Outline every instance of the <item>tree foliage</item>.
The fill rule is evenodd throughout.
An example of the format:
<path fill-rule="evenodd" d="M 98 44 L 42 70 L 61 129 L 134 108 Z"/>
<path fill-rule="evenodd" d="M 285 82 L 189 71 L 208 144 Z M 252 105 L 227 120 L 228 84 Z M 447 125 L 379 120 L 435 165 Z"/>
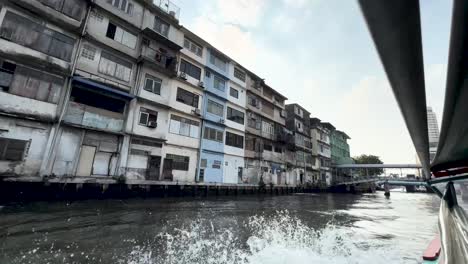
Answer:
<path fill-rule="evenodd" d="M 362 154 L 362 155 L 354 157 L 353 158 L 356 164 L 383 164 L 383 161 L 378 157 L 379 156 Z M 366 173 L 366 169 L 363 169 L 358 172 L 360 176 L 366 176 L 367 174 L 370 176 L 380 175 L 385 171 L 381 168 L 368 168 Z"/>

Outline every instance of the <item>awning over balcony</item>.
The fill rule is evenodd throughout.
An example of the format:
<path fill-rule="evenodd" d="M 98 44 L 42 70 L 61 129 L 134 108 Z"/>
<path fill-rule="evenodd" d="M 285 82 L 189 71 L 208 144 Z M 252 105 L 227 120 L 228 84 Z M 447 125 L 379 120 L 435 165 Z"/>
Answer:
<path fill-rule="evenodd" d="M 133 99 L 135 96 L 128 93 L 124 92 L 103 84 L 89 80 L 89 79 L 77 76 L 73 76 L 73 84 L 87 88 L 97 89 L 105 93 L 107 93 L 113 96 L 116 96 L 128 101 Z"/>
<path fill-rule="evenodd" d="M 178 51 L 182 49 L 183 47 L 174 42 L 162 35 L 150 28 L 147 27 L 143 29 L 143 33 L 148 36 L 160 43 L 166 46 L 171 49 Z"/>

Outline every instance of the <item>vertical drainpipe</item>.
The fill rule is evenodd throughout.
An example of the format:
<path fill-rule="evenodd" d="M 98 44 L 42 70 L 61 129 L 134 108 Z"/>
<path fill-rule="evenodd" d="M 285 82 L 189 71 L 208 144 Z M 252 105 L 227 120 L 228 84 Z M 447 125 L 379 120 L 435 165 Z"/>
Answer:
<path fill-rule="evenodd" d="M 202 97 L 201 104 L 200 109 L 201 107 L 201 120 L 200 125 L 199 142 L 199 146 L 197 156 L 197 163 L 195 175 L 195 182 L 199 182 L 200 175 L 199 171 L 200 172 L 202 148 L 202 140 L 203 134 L 204 120 L 205 112 L 204 105 L 205 96 L 201 95 L 200 96 Z"/>
<path fill-rule="evenodd" d="M 83 36 L 84 36 L 89 18 L 91 7 L 91 5 L 89 5 L 87 10 L 83 27 L 78 39 L 78 43 L 77 48 L 71 67 L 71 71 L 65 89 L 66 89 L 65 94 L 64 100 L 62 104 L 62 108 L 56 125 L 55 126 L 55 132 L 52 139 L 51 146 L 46 156 L 47 162 L 45 170 L 47 175 L 51 175 L 53 166 L 55 159 L 55 149 L 59 132 L 61 122 L 62 122 L 64 114 L 68 104 L 71 92 L 72 80 L 76 67 L 77 62 L 82 43 Z"/>

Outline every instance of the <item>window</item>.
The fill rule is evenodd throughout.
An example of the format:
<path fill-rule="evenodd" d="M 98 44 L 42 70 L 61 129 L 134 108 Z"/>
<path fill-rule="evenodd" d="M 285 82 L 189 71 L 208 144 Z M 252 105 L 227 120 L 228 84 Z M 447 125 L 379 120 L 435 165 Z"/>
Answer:
<path fill-rule="evenodd" d="M 282 153 L 282 148 L 278 146 L 274 146 L 274 152 L 278 153 Z"/>
<path fill-rule="evenodd" d="M 107 110 L 113 112 L 121 114 L 125 112 L 127 102 L 123 99 L 118 99 L 118 97 L 111 97 L 102 93 L 97 92 L 93 90 L 84 89 L 76 86 L 75 85 L 72 89 L 70 97 L 70 101 L 73 102 L 84 105 L 92 106 L 93 107 Z M 123 119 L 123 115 L 116 115 L 115 118 Z"/>
<path fill-rule="evenodd" d="M 133 13 L 133 4 L 128 0 L 107 0 L 107 4 L 108 3 L 112 5 L 116 8 L 130 15 L 130 17 Z"/>
<path fill-rule="evenodd" d="M 0 60 L 0 90 L 16 95 L 42 101 L 56 104 L 59 99 L 60 90 L 63 85 L 64 81 L 62 78 L 54 76 L 44 72 L 38 71 L 11 63 L 4 61 L 2 64 Z"/>
<path fill-rule="evenodd" d="M 244 141 L 244 137 L 243 136 L 228 132 L 226 132 L 226 145 L 235 147 L 239 148 L 243 148 Z"/>
<path fill-rule="evenodd" d="M 170 133 L 176 134 L 180 135 L 194 138 L 198 138 L 199 136 L 199 122 L 189 119 L 185 118 L 175 115 L 171 115 L 170 125 L 169 129 Z"/>
<path fill-rule="evenodd" d="M 104 51 L 101 52 L 101 57 L 99 65 L 99 72 L 116 78 L 123 81 L 129 82 L 131 77 L 132 65 L 131 63 L 123 60 L 118 57 Z"/>
<path fill-rule="evenodd" d="M 234 69 L 234 77 L 235 77 L 240 80 L 244 82 L 245 82 L 246 76 L 246 74 L 242 71 L 236 67 Z"/>
<path fill-rule="evenodd" d="M 300 107 L 295 106 L 295 110 L 296 114 L 302 117 L 303 116 L 303 112 L 302 109 L 298 108 Z"/>
<path fill-rule="evenodd" d="M 170 25 L 168 23 L 164 21 L 160 18 L 156 16 L 155 15 L 154 30 L 167 38 L 168 37 L 168 33 Z"/>
<path fill-rule="evenodd" d="M 210 55 L 210 63 L 214 65 L 218 68 L 222 70 L 222 71 L 226 71 L 226 68 L 227 62 L 222 59 L 218 56 L 211 52 Z"/>
<path fill-rule="evenodd" d="M 310 148 L 312 148 L 312 142 L 307 140 L 304 140 L 305 147 Z"/>
<path fill-rule="evenodd" d="M 237 98 L 239 98 L 239 92 L 238 90 L 231 87 L 230 88 L 230 96 Z"/>
<path fill-rule="evenodd" d="M 223 140 L 223 131 L 208 127 L 205 127 L 204 129 L 204 133 L 203 138 L 206 139 L 221 142 L 222 144 Z"/>
<path fill-rule="evenodd" d="M 178 87 L 176 99 L 179 102 L 198 108 L 199 99 L 199 95 L 197 95 L 191 92 L 185 90 L 179 87 Z"/>
<path fill-rule="evenodd" d="M 272 151 L 273 149 L 272 145 L 268 143 L 265 143 L 264 146 L 264 150 L 268 151 Z"/>
<path fill-rule="evenodd" d="M 90 45 L 84 43 L 82 51 L 81 56 L 87 59 L 94 61 L 95 56 L 96 52 L 96 48 Z"/>
<path fill-rule="evenodd" d="M 13 80 L 15 71 L 16 69 L 16 64 L 5 61 L 0 61 L 0 91 L 8 91 Z"/>
<path fill-rule="evenodd" d="M 262 121 L 262 132 L 266 134 L 273 135 L 274 133 L 274 125 L 271 123 L 264 121 Z"/>
<path fill-rule="evenodd" d="M 81 3 L 84 3 L 80 0 L 39 0 L 43 4 L 60 12 L 76 20 L 81 20 L 82 14 L 82 10 L 86 9 L 85 8 L 85 6 Z"/>
<path fill-rule="evenodd" d="M 0 138 L 0 160 L 17 161 L 21 161 L 23 160 L 29 146 L 29 141 L 20 140 L 7 138 Z"/>
<path fill-rule="evenodd" d="M 51 29 L 47 28 L 43 25 L 34 22 L 26 18 L 11 12 L 7 12 L 4 18 L 0 31 L 0 37 L 51 56 L 70 62 L 75 42 L 73 38 L 67 36 Z"/>
<path fill-rule="evenodd" d="M 184 40 L 184 47 L 188 50 L 189 50 L 193 53 L 200 57 L 202 57 L 202 47 L 191 40 L 185 37 Z"/>
<path fill-rule="evenodd" d="M 226 84 L 225 80 L 218 76 L 214 75 L 213 86 L 216 89 L 221 91 L 225 91 L 225 84 Z"/>
<path fill-rule="evenodd" d="M 144 90 L 160 95 L 160 91 L 162 82 L 162 80 L 158 78 L 148 74 L 146 74 L 145 79 L 145 81 Z"/>
<path fill-rule="evenodd" d="M 244 113 L 235 109 L 228 107 L 227 108 L 227 119 L 235 122 L 240 124 L 244 124 Z"/>
<path fill-rule="evenodd" d="M 177 170 L 188 171 L 189 165 L 189 157 L 187 156 L 182 156 L 171 154 L 166 154 L 166 159 L 172 160 L 172 168 L 173 170 Z"/>
<path fill-rule="evenodd" d="M 110 38 L 132 49 L 136 48 L 137 36 L 131 33 L 130 33 L 118 26 L 117 26 L 111 22 L 109 22 L 106 34 L 106 37 Z"/>
<path fill-rule="evenodd" d="M 223 105 L 211 100 L 208 100 L 207 108 L 207 112 L 211 113 L 218 116 L 223 117 L 223 109 L 224 109 Z"/>
<path fill-rule="evenodd" d="M 248 126 L 255 129 L 260 130 L 262 125 L 262 124 L 260 119 L 256 117 L 251 113 L 251 117 L 249 117 L 248 122 Z"/>
<path fill-rule="evenodd" d="M 147 126 L 151 127 L 153 125 L 151 124 L 156 124 L 158 113 L 159 112 L 153 111 L 151 110 L 146 108 L 140 107 L 140 112 L 139 125 Z"/>
<path fill-rule="evenodd" d="M 249 95 L 248 100 L 249 105 L 253 106 L 257 108 L 261 108 L 260 107 L 259 101 L 256 98 L 252 97 L 250 97 Z"/>
<path fill-rule="evenodd" d="M 305 139 L 303 135 L 296 133 L 295 138 L 295 144 L 299 146 L 304 146 L 304 141 Z"/>
<path fill-rule="evenodd" d="M 222 165 L 221 161 L 217 160 L 214 160 L 212 166 L 212 168 L 216 169 L 220 169 L 221 167 L 221 163 Z"/>
<path fill-rule="evenodd" d="M 180 63 L 180 67 L 178 71 L 183 72 L 192 77 L 198 80 L 200 80 L 201 76 L 201 68 L 198 67 L 182 59 Z"/>

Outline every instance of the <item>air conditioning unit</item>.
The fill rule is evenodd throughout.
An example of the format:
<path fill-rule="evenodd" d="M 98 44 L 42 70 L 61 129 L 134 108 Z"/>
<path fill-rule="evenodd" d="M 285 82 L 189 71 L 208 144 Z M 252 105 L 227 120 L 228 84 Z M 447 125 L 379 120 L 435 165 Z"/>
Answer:
<path fill-rule="evenodd" d="M 280 116 L 282 117 L 286 117 L 286 112 L 283 110 L 280 111 Z"/>
<path fill-rule="evenodd" d="M 198 84 L 199 87 L 204 87 L 204 82 L 200 81 Z"/>
<path fill-rule="evenodd" d="M 225 122 L 225 120 L 224 119 L 221 119 L 220 118 L 219 123 L 224 124 Z"/>
<path fill-rule="evenodd" d="M 201 114 L 201 113 L 200 109 L 196 108 L 193 110 L 193 112 L 194 114 L 200 116 Z"/>
<path fill-rule="evenodd" d="M 148 127 L 152 128 L 156 128 L 157 127 L 157 123 L 155 121 L 152 121 L 148 122 Z"/>
<path fill-rule="evenodd" d="M 187 80 L 186 73 L 184 72 L 180 72 L 179 75 L 180 78 L 186 80 Z"/>

